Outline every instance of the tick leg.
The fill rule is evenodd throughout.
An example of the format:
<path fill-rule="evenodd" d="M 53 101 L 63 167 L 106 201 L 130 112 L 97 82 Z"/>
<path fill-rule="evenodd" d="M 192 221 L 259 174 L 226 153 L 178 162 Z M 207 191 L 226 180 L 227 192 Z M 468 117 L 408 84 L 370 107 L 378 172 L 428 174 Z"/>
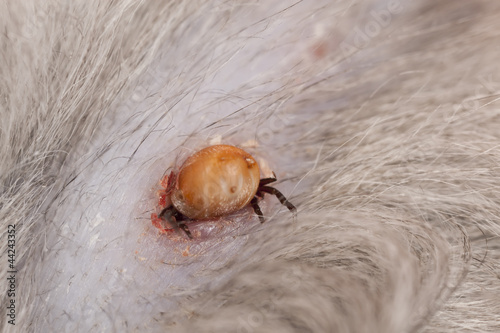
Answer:
<path fill-rule="evenodd" d="M 256 196 L 254 196 L 250 203 L 253 208 L 255 212 L 259 217 L 261 223 L 264 223 L 265 220 L 262 212 L 258 204 L 258 200 Z"/>
<path fill-rule="evenodd" d="M 282 204 L 288 208 L 291 212 L 296 213 L 296 207 L 288 201 L 284 195 L 278 190 L 275 188 L 268 186 L 261 186 L 263 187 L 259 187 L 259 191 L 275 195 L 281 203 Z"/>
<path fill-rule="evenodd" d="M 193 239 L 193 237 L 187 225 L 183 222 L 179 222 L 178 224 L 177 222 L 178 227 L 183 230 L 190 239 Z"/>
<path fill-rule="evenodd" d="M 186 219 L 184 215 L 182 215 L 179 211 L 175 210 L 174 215 L 177 226 L 181 228 L 191 240 L 193 237 L 187 225 L 183 221 Z"/>
<path fill-rule="evenodd" d="M 162 210 L 159 216 L 159 217 L 164 219 L 167 220 L 174 230 L 179 231 L 177 230 L 182 229 L 190 239 L 193 239 L 192 235 L 189 230 L 188 226 L 183 222 L 182 221 L 184 220 L 184 216 L 179 212 L 172 206 L 171 206 Z"/>
<path fill-rule="evenodd" d="M 273 177 L 271 177 L 260 179 L 259 186 L 260 187 L 261 187 L 274 182 L 278 180 L 277 179 L 275 174 L 273 171 Z"/>
<path fill-rule="evenodd" d="M 260 178 L 259 187 L 261 187 L 274 182 L 278 180 L 277 179 L 273 177 L 269 178 L 265 178 L 261 179 Z"/>

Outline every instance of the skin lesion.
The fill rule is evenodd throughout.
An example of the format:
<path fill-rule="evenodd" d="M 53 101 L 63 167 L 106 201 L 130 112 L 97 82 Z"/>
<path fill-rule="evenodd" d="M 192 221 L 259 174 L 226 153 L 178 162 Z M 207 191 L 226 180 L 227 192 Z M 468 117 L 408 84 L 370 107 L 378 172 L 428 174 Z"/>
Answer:
<path fill-rule="evenodd" d="M 157 191 L 158 200 L 157 205 L 160 210 L 162 210 L 167 206 L 171 205 L 170 195 L 175 185 L 176 178 L 173 171 L 168 174 L 164 175 L 159 182 L 161 189 Z M 174 230 L 166 225 L 166 221 L 160 217 L 156 212 L 151 213 L 151 219 L 152 225 L 158 229 L 162 233 L 170 233 Z"/>
<path fill-rule="evenodd" d="M 153 226 L 157 228 L 160 232 L 161 233 L 166 233 L 173 232 L 173 229 L 170 229 L 165 226 L 165 221 L 161 218 L 156 213 L 152 213 L 151 216 L 151 221 Z"/>

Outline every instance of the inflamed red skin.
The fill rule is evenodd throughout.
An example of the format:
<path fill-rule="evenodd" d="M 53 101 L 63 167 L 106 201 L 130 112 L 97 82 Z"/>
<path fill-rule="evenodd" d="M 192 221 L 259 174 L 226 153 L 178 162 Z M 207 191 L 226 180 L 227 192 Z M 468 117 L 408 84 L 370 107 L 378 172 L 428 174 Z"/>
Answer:
<path fill-rule="evenodd" d="M 159 206 L 163 208 L 159 214 L 153 213 L 151 217 L 153 225 L 163 232 L 182 229 L 189 238 L 193 238 L 187 224 L 188 220 L 199 220 L 212 219 L 234 213 L 250 204 L 262 223 L 265 221 L 263 214 L 258 204 L 258 200 L 268 193 L 275 195 L 291 212 L 295 213 L 296 209 L 279 190 L 267 185 L 276 181 L 275 177 L 260 179 L 260 170 L 257 162 L 250 154 L 239 148 L 229 145 L 215 145 L 203 149 L 190 156 L 182 165 L 177 175 L 172 172 L 163 178 L 160 183 L 164 189 L 159 194 Z"/>

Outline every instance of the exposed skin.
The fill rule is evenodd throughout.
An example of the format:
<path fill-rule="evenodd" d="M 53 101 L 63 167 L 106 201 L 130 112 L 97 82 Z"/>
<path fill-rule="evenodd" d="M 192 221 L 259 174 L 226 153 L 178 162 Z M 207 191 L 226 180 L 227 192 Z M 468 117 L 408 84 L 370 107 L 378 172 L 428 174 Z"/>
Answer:
<path fill-rule="evenodd" d="M 462 332 L 497 332 L 500 312 L 500 159 L 498 46 L 500 42 L 500 4 L 493 1 L 298 1 L 176 1 L 166 2 L 53 1 L 4 1 L 0 8 L 0 218 L 2 261 L 0 268 L 2 287 L 0 326 L 2 332 Z M 251 206 L 223 218 L 189 224 L 193 241 L 174 233 L 161 234 L 151 223 L 151 214 L 157 212 L 162 179 L 201 147 L 223 142 L 244 147 L 267 173 L 275 170 L 278 182 L 272 184 L 299 208 L 296 219 L 273 197 L 267 194 L 260 203 L 267 223 L 261 224 Z M 12 299 L 15 304 L 15 326 L 8 323 Z M 8 260 L 9 244 L 16 249 L 12 269 Z M 7 241 L 15 233 L 15 246 Z"/>

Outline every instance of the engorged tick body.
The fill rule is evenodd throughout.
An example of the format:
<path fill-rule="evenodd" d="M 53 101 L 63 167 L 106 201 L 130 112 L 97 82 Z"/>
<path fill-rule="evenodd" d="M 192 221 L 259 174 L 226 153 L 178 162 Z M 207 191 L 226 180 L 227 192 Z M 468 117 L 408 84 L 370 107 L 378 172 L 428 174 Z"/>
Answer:
<path fill-rule="evenodd" d="M 277 196 L 281 203 L 294 213 L 297 209 L 276 189 L 266 185 L 274 182 L 277 178 L 268 178 L 260 179 L 260 170 L 258 164 L 250 154 L 239 148 L 228 145 L 216 145 L 202 149 L 191 156 L 183 163 L 174 181 L 170 179 L 165 194 L 170 197 L 171 205 L 164 208 L 158 217 L 167 221 L 175 228 L 181 228 L 192 239 L 192 235 L 184 221 L 188 219 L 196 220 L 214 218 L 230 214 L 241 209 L 250 203 L 263 223 L 264 217 L 258 205 L 258 198 L 263 197 L 264 193 L 269 193 Z M 172 172 L 169 177 L 175 177 Z"/>

